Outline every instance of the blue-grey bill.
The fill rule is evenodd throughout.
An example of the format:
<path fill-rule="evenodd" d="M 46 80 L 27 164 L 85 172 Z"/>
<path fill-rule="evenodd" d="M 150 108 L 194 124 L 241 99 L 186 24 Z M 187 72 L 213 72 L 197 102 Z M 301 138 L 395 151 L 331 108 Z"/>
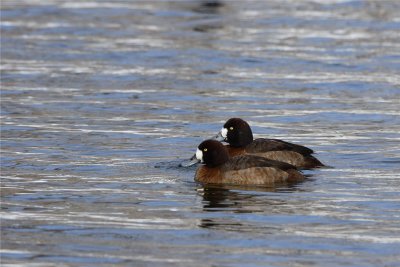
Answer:
<path fill-rule="evenodd" d="M 197 155 L 193 155 L 190 159 L 182 161 L 180 164 L 181 167 L 189 167 L 200 162 L 201 161 L 197 159 L 196 156 Z"/>
<path fill-rule="evenodd" d="M 225 139 L 222 135 L 220 131 L 218 134 L 211 138 L 214 140 L 216 140 L 221 142 L 225 140 Z"/>

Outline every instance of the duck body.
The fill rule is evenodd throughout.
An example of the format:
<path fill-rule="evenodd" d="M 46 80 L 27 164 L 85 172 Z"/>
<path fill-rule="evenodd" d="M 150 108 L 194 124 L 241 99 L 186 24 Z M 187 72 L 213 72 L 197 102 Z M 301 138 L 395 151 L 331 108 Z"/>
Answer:
<path fill-rule="evenodd" d="M 259 156 L 251 155 L 243 155 L 230 158 L 226 147 L 217 141 L 207 140 L 200 145 L 197 154 L 199 160 L 202 160 L 205 164 L 198 167 L 195 176 L 195 180 L 202 183 L 211 184 L 224 184 L 247 185 L 273 185 L 277 184 L 303 181 L 305 178 L 294 166 L 286 163 L 268 159 Z"/>
<path fill-rule="evenodd" d="M 273 160 L 284 162 L 295 166 L 299 168 L 303 168 L 307 169 L 324 166 L 319 160 L 312 155 L 313 150 L 303 146 L 291 143 L 276 139 L 259 138 L 254 140 L 249 144 L 245 146 L 241 147 L 236 147 L 229 145 L 227 145 L 228 152 L 231 157 L 242 155 L 254 155 L 262 157 Z"/>
<path fill-rule="evenodd" d="M 269 139 L 265 138 L 253 139 L 253 135 L 250 127 L 247 122 L 239 118 L 230 118 L 224 125 L 224 126 L 220 132 L 216 137 L 217 140 L 224 141 L 228 143 L 227 147 L 229 155 L 233 157 L 240 155 L 254 155 L 291 164 L 299 168 L 312 168 L 325 166 L 321 162 L 312 155 L 315 152 L 313 150 L 304 146 L 291 143 L 277 139 Z"/>

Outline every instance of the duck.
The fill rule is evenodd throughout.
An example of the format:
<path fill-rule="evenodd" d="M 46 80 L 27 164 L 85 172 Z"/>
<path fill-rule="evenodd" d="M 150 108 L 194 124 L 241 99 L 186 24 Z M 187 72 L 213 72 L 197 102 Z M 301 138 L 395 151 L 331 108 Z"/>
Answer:
<path fill-rule="evenodd" d="M 287 163 L 277 161 L 254 155 L 243 155 L 232 157 L 229 156 L 228 149 L 220 141 L 210 139 L 202 142 L 197 148 L 195 155 L 196 159 L 201 163 L 197 169 L 195 175 L 195 181 L 205 184 L 248 185 L 255 185 L 272 186 L 277 184 L 286 183 L 300 182 L 305 179 L 304 175 L 298 171 L 296 167 Z"/>
<path fill-rule="evenodd" d="M 315 152 L 307 147 L 277 139 L 272 139 L 262 138 L 254 139 L 252 131 L 250 126 L 247 122 L 240 118 L 229 118 L 223 126 L 223 127 L 220 131 L 213 139 L 228 143 L 227 147 L 229 155 L 232 157 L 240 155 L 255 155 L 287 163 L 303 169 L 309 169 L 326 166 L 311 154 Z"/>

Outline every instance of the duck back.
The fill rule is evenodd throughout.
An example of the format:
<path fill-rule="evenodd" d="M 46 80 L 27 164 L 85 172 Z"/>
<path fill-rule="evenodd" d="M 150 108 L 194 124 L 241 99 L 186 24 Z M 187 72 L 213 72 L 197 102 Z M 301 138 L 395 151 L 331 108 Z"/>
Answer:
<path fill-rule="evenodd" d="M 248 184 L 267 185 L 271 185 L 289 182 L 297 182 L 302 181 L 306 178 L 299 172 L 295 166 L 284 162 L 272 160 L 266 158 L 253 155 L 248 155 L 244 156 L 238 156 L 233 158 L 224 165 L 224 179 L 227 183 L 231 181 L 236 184 Z"/>
<path fill-rule="evenodd" d="M 299 145 L 287 142 L 278 139 L 274 139 L 258 138 L 260 139 L 255 139 L 253 142 L 246 146 L 246 151 L 251 154 L 256 153 L 271 151 L 293 151 L 303 155 L 309 155 L 313 153 L 314 153 L 314 151 L 304 146 Z"/>

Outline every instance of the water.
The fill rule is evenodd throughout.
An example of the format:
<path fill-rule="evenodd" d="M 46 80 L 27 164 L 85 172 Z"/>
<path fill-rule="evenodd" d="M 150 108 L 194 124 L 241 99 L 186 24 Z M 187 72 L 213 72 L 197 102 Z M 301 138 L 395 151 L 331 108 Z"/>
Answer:
<path fill-rule="evenodd" d="M 36 1 L 2 1 L 1 22 L 1 92 L 2 178 L 1 261 L 4 266 L 41 265 L 80 266 L 400 266 L 400 133 L 400 5 L 398 1 L 231 1 L 213 5 L 198 1 Z M 178 163 L 191 156 L 202 140 L 215 134 L 229 117 L 242 117 L 250 123 L 257 137 L 272 137 L 307 145 L 315 150 L 319 159 L 333 168 L 306 171 L 307 181 L 290 187 L 269 188 L 255 187 L 205 187 L 193 181 L 195 168 L 180 168 Z"/>

